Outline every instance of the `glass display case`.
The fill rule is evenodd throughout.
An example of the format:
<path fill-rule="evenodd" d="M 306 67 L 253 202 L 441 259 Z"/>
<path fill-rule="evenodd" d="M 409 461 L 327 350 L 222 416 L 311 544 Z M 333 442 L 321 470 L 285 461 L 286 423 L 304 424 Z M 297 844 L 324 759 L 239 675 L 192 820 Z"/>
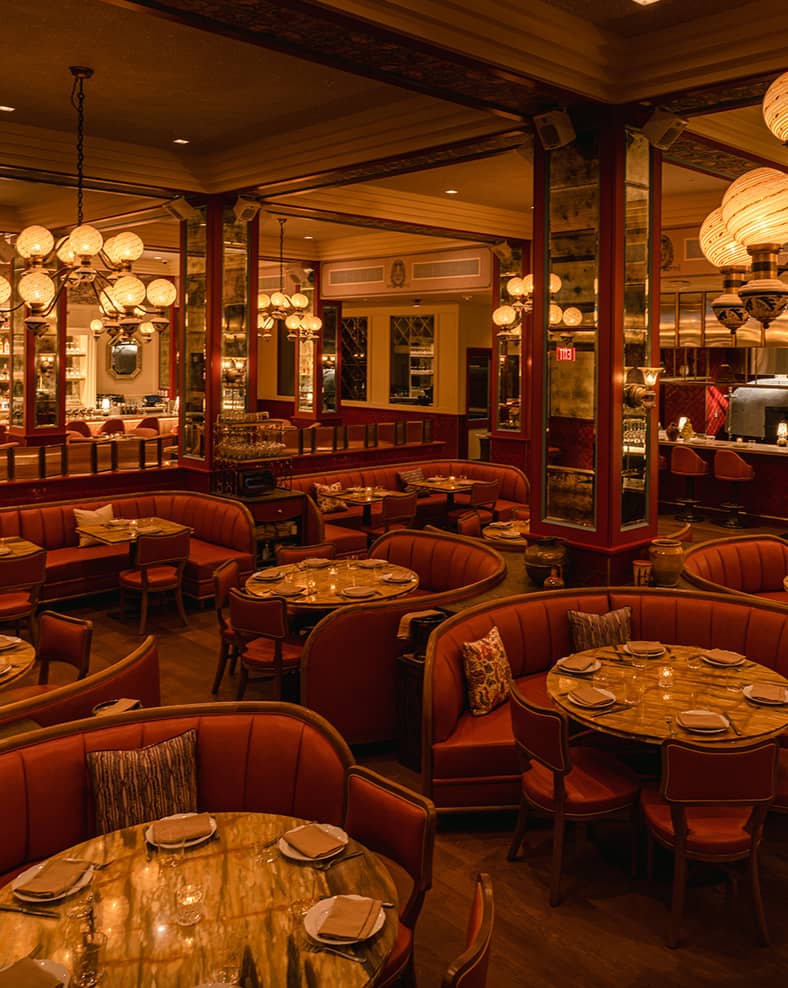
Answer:
<path fill-rule="evenodd" d="M 248 281 L 249 277 L 248 254 L 248 223 L 238 221 L 231 209 L 224 209 L 222 217 L 222 311 L 221 342 L 221 371 L 219 405 L 220 413 L 235 412 L 242 413 L 247 409 L 248 397 L 248 356 L 249 352 L 248 331 Z"/>

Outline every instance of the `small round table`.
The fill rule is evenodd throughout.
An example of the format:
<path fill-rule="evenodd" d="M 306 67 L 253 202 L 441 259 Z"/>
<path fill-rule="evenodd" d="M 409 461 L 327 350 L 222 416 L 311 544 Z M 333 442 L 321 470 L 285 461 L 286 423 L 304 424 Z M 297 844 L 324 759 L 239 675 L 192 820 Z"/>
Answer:
<path fill-rule="evenodd" d="M 495 523 L 485 526 L 482 530 L 482 535 L 485 540 L 493 544 L 498 548 L 504 550 L 524 551 L 528 544 L 526 536 L 530 530 L 530 523 L 528 519 L 509 521 L 504 527 L 503 523 Z"/>
<path fill-rule="evenodd" d="M 668 645 L 663 656 L 646 660 L 644 668 L 636 668 L 621 646 L 591 649 L 577 654 L 598 659 L 601 668 L 591 675 L 569 676 L 553 666 L 547 677 L 547 690 L 553 701 L 575 720 L 599 732 L 656 744 L 672 736 L 688 743 L 742 745 L 777 736 L 788 727 L 788 705 L 766 706 L 749 701 L 742 693 L 742 687 L 755 682 L 788 686 L 788 679 L 750 659 L 737 668 L 717 668 L 698 659 L 704 651 L 694 646 Z M 731 722 L 731 729 L 716 733 L 690 732 L 677 723 L 677 714 L 689 709 L 706 709 L 724 714 Z M 569 700 L 569 694 L 583 681 L 615 693 L 617 702 L 609 711 L 584 708 Z"/>
<path fill-rule="evenodd" d="M 263 597 L 280 595 L 286 597 L 289 606 L 325 610 L 356 603 L 373 602 L 400 597 L 417 589 L 420 579 L 414 571 L 381 560 L 381 566 L 367 567 L 352 560 L 334 562 L 330 565 L 318 568 L 306 567 L 303 562 L 275 567 L 282 577 L 275 581 L 256 579 L 253 574 L 246 580 L 246 591 L 253 595 Z"/>
<path fill-rule="evenodd" d="M 57 855 L 111 863 L 94 874 L 89 887 L 60 901 L 41 903 L 41 907 L 58 912 L 55 920 L 0 910 L 0 967 L 22 957 L 40 943 L 40 955 L 72 969 L 80 935 L 78 921 L 68 915 L 93 892 L 97 928 L 107 936 L 96 965 L 106 973 L 103 983 L 108 988 L 148 988 L 152 985 L 186 988 L 209 984 L 212 971 L 249 946 L 262 986 L 319 985 L 323 988 L 362 988 L 373 983 L 393 948 L 397 934 L 396 886 L 384 863 L 352 838 L 347 853 L 364 852 L 325 871 L 286 859 L 274 846 L 264 847 L 267 841 L 304 821 L 274 814 L 216 813 L 218 838 L 185 851 L 178 866 L 169 869 L 162 851 L 147 855 L 143 824 L 97 837 Z M 340 893 L 356 893 L 394 903 L 394 908 L 385 908 L 385 921 L 379 933 L 360 944 L 340 948 L 361 958 L 354 962 L 329 951 L 308 952 L 302 916 L 310 903 Z M 174 920 L 174 891 L 179 882 L 199 883 L 205 891 L 200 922 L 190 926 L 178 926 Z M 1 905 L 19 905 L 8 884 L 0 892 Z"/>

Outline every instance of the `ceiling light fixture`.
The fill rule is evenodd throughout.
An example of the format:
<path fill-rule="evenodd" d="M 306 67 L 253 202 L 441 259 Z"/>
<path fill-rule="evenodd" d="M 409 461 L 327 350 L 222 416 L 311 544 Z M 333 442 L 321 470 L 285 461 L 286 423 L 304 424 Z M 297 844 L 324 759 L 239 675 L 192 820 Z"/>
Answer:
<path fill-rule="evenodd" d="M 160 331 L 169 326 L 168 308 L 174 303 L 177 293 L 175 286 L 166 279 L 155 279 L 147 287 L 132 272 L 132 263 L 142 256 L 145 244 L 137 234 L 126 230 L 106 240 L 94 226 L 84 223 L 83 209 L 84 163 L 84 82 L 92 77 L 93 69 L 73 65 L 70 69 L 73 79 L 71 102 L 77 114 L 76 150 L 77 154 L 77 226 L 67 235 L 57 240 L 47 228 L 35 225 L 23 229 L 16 239 L 16 253 L 25 260 L 25 271 L 18 282 L 17 290 L 21 300 L 15 308 L 26 305 L 30 311 L 24 322 L 29 331 L 42 336 L 49 328 L 48 319 L 64 289 L 88 285 L 92 289 L 103 318 L 90 322 L 91 331 L 97 339 L 106 328 L 112 336 L 122 335 L 130 339 L 145 317 Z M 6 279 L 0 277 L 0 300 L 10 298 L 10 287 Z M 99 257 L 105 268 L 96 267 L 93 261 Z M 146 299 L 152 309 L 144 307 Z"/>
<path fill-rule="evenodd" d="M 449 195 L 457 195 L 459 194 L 459 190 L 455 189 L 451 188 L 453 189 L 448 189 L 444 190 L 444 194 Z"/>
<path fill-rule="evenodd" d="M 520 335 L 523 318 L 532 311 L 534 286 L 533 275 L 529 273 L 523 277 L 513 277 L 506 282 L 506 292 L 511 301 L 496 308 L 492 316 L 494 324 L 498 327 L 498 335 Z M 548 313 L 549 325 L 554 326 L 560 323 L 563 317 L 563 311 L 557 303 L 551 301 Z M 550 273 L 549 290 L 551 295 L 560 291 L 562 284 L 561 278 L 556 274 Z"/>
<path fill-rule="evenodd" d="M 175 140 L 174 138 L 172 143 L 180 145 L 187 145 L 191 142 L 187 139 L 181 138 L 176 138 Z"/>
<path fill-rule="evenodd" d="M 274 324 L 278 321 L 283 321 L 288 330 L 287 339 L 292 340 L 299 338 L 305 341 L 317 339 L 322 327 L 322 320 L 313 314 L 307 312 L 309 305 L 309 298 L 301 292 L 297 292 L 290 296 L 284 292 L 284 231 L 287 219 L 279 216 L 279 290 L 269 295 L 261 292 L 258 296 L 258 327 L 264 340 L 272 340 Z"/>
<path fill-rule="evenodd" d="M 6 105 L 0 105 L 0 112 L 15 112 L 16 108 L 12 106 Z"/>
<path fill-rule="evenodd" d="M 722 215 L 722 208 L 718 207 L 709 214 L 702 223 L 699 234 L 700 246 L 705 257 L 713 265 L 719 268 L 723 278 L 723 293 L 711 302 L 711 307 L 718 321 L 730 331 L 735 341 L 736 331 L 747 322 L 749 317 L 739 292 L 748 275 L 750 266 L 750 257 L 745 247 L 732 237 L 725 225 Z"/>
<path fill-rule="evenodd" d="M 777 139 L 783 143 L 788 145 L 788 72 L 785 72 L 774 81 L 768 89 L 763 99 L 762 108 L 764 120 L 767 126 Z"/>

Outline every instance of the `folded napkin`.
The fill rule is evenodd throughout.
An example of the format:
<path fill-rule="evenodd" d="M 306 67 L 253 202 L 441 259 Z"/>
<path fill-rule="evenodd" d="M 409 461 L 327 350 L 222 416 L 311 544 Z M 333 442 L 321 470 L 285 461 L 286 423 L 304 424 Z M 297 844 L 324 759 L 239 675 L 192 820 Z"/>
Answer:
<path fill-rule="evenodd" d="M 16 962 L 9 967 L 0 972 L 0 988 L 62 988 L 63 982 L 56 976 L 46 971 L 31 959 L 27 958 Z"/>
<path fill-rule="evenodd" d="M 332 835 L 317 824 L 311 824 L 289 831 L 284 836 L 287 843 L 305 856 L 311 858 L 320 858 L 344 848 L 345 842 Z"/>
<path fill-rule="evenodd" d="M 569 695 L 571 698 L 576 700 L 583 705 L 591 707 L 602 706 L 609 704 L 615 698 L 608 693 L 584 683 L 575 688 Z"/>
<path fill-rule="evenodd" d="M 381 900 L 363 897 L 355 898 L 337 894 L 318 932 L 321 937 L 337 940 L 361 940 L 370 936 L 381 907 Z"/>
<path fill-rule="evenodd" d="M 437 616 L 442 616 L 444 612 L 432 609 L 415 612 L 408 612 L 401 617 L 398 627 L 397 634 L 397 639 L 406 639 L 410 637 L 410 631 L 412 620 L 423 618 Z"/>
<path fill-rule="evenodd" d="M 664 650 L 664 646 L 658 641 L 628 641 L 627 646 L 628 650 L 633 654 L 638 655 L 650 655 Z"/>
<path fill-rule="evenodd" d="M 749 695 L 751 699 L 777 703 L 786 703 L 786 690 L 783 686 L 775 684 L 755 683 L 750 686 Z"/>
<path fill-rule="evenodd" d="M 592 657 L 572 655 L 571 656 L 561 659 L 559 664 L 559 668 L 575 672 L 584 672 L 590 669 L 597 660 Z"/>
<path fill-rule="evenodd" d="M 62 896 L 72 888 L 81 878 L 90 866 L 82 861 L 67 861 L 63 859 L 54 859 L 45 863 L 39 872 L 23 883 L 16 886 L 15 891 L 35 898 L 46 899 Z"/>
<path fill-rule="evenodd" d="M 389 565 L 388 560 L 375 558 L 361 559 L 357 563 L 358 568 L 370 569 L 374 569 L 382 566 Z"/>
<path fill-rule="evenodd" d="M 677 716 L 677 720 L 680 725 L 689 729 L 714 729 L 727 727 L 727 719 L 720 714 L 712 711 L 698 710 L 682 711 Z"/>
<path fill-rule="evenodd" d="M 302 565 L 304 568 L 315 569 L 319 569 L 328 567 L 332 565 L 332 560 L 326 558 L 314 557 L 310 557 L 302 560 Z"/>
<path fill-rule="evenodd" d="M 143 705 L 139 699 L 131 698 L 121 698 L 97 706 L 93 711 L 95 716 L 103 716 L 120 713 L 139 708 Z"/>
<path fill-rule="evenodd" d="M 281 570 L 277 568 L 270 569 L 256 572 L 252 575 L 251 579 L 257 581 L 278 581 L 282 576 Z"/>
<path fill-rule="evenodd" d="M 744 657 L 740 654 L 735 652 L 721 649 L 711 649 L 703 652 L 703 655 L 714 663 L 720 665 L 737 665 L 741 663 Z"/>
<path fill-rule="evenodd" d="M 153 842 L 159 844 L 175 844 L 183 841 L 194 840 L 211 835 L 212 829 L 211 816 L 207 813 L 188 815 L 178 819 L 163 819 L 153 823 L 151 829 L 151 837 Z"/>
<path fill-rule="evenodd" d="M 156 534 L 161 532 L 160 526 L 152 525 L 146 525 L 142 526 L 138 526 L 137 530 L 137 534 Z"/>

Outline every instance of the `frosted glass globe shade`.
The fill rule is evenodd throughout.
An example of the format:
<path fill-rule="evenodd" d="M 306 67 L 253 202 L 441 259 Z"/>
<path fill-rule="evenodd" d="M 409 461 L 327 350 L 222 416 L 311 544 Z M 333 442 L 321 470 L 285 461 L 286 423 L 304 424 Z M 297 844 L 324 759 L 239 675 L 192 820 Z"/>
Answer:
<path fill-rule="evenodd" d="M 154 279 L 147 287 L 147 297 L 150 304 L 157 308 L 164 308 L 173 304 L 177 296 L 177 290 L 174 284 L 166 279 Z"/>
<path fill-rule="evenodd" d="M 294 331 L 299 330 L 302 324 L 300 316 L 296 314 L 290 314 L 285 320 L 285 325 L 289 330 Z"/>
<path fill-rule="evenodd" d="M 762 109 L 764 120 L 767 126 L 777 139 L 784 143 L 788 143 L 788 72 L 785 72 L 774 81 L 767 91 L 763 100 Z"/>
<path fill-rule="evenodd" d="M 74 265 L 77 261 L 77 256 L 73 249 L 68 238 L 65 238 L 57 249 L 56 255 L 61 262 L 66 265 Z"/>
<path fill-rule="evenodd" d="M 265 293 L 258 293 L 257 305 L 259 310 L 266 309 L 270 306 L 271 300 L 269 295 Z"/>
<path fill-rule="evenodd" d="M 4 304 L 10 298 L 12 290 L 10 282 L 4 277 L 0 275 L 0 305 Z"/>
<path fill-rule="evenodd" d="M 119 258 L 116 254 L 115 247 L 117 237 L 113 236 L 104 240 L 103 247 L 104 252 L 112 263 L 115 264 L 119 263 Z"/>
<path fill-rule="evenodd" d="M 577 327 L 582 323 L 583 317 L 581 310 L 573 306 L 569 306 L 563 313 L 563 320 L 564 324 L 570 327 Z"/>
<path fill-rule="evenodd" d="M 138 260 L 142 255 L 144 251 L 144 244 L 141 238 L 136 234 L 130 231 L 125 231 L 112 238 L 113 242 L 112 248 L 114 256 L 110 255 L 112 260 L 117 262 L 126 261 L 132 262 Z"/>
<path fill-rule="evenodd" d="M 309 305 L 309 300 L 305 294 L 299 292 L 292 295 L 290 300 L 293 308 L 299 311 L 303 311 L 307 309 Z"/>
<path fill-rule="evenodd" d="M 722 207 L 718 207 L 705 218 L 700 228 L 699 237 L 701 250 L 708 261 L 717 268 L 738 267 L 748 267 L 750 263 L 750 257 L 745 246 L 735 239 L 728 230 L 723 219 Z"/>
<path fill-rule="evenodd" d="M 54 237 L 45 227 L 33 225 L 22 230 L 16 240 L 16 249 L 18 254 L 25 259 L 33 257 L 44 257 L 50 253 L 54 245 Z"/>
<path fill-rule="evenodd" d="M 280 310 L 286 310 L 290 308 L 290 300 L 281 292 L 278 291 L 271 294 L 271 305 Z"/>
<path fill-rule="evenodd" d="M 112 298 L 114 302 L 124 308 L 139 306 L 145 298 L 146 290 L 144 285 L 136 276 L 130 275 L 126 275 L 118 280 L 114 285 L 112 289 Z"/>
<path fill-rule="evenodd" d="M 548 316 L 550 325 L 553 326 L 560 324 L 563 317 L 563 311 L 560 305 L 556 303 L 551 303 L 549 307 L 549 312 Z"/>
<path fill-rule="evenodd" d="M 506 292 L 511 297 L 519 298 L 527 292 L 524 286 L 524 279 L 520 277 L 513 277 L 506 282 Z"/>
<path fill-rule="evenodd" d="M 529 273 L 522 278 L 523 286 L 523 293 L 527 295 L 533 295 L 533 275 Z"/>
<path fill-rule="evenodd" d="M 156 332 L 155 326 L 150 321 L 145 321 L 140 324 L 139 331 L 144 341 L 150 341 Z"/>
<path fill-rule="evenodd" d="M 551 294 L 554 294 L 561 290 L 562 284 L 562 279 L 556 273 L 551 273 L 549 280 L 549 290 Z"/>
<path fill-rule="evenodd" d="M 782 244 L 788 241 L 788 175 L 771 168 L 758 168 L 747 172 L 734 181 L 725 192 L 722 203 L 722 216 L 729 233 L 738 241 L 747 247 L 768 244 Z"/>
<path fill-rule="evenodd" d="M 29 305 L 37 305 L 45 308 L 55 297 L 55 285 L 53 281 L 44 271 L 37 270 L 24 275 L 20 280 L 18 286 L 18 292 L 23 301 Z"/>
<path fill-rule="evenodd" d="M 322 327 L 322 320 L 318 317 L 314 315 L 308 315 L 303 318 L 302 323 L 305 329 L 314 334 L 319 332 Z"/>
<path fill-rule="evenodd" d="M 69 238 L 71 246 L 77 255 L 81 257 L 92 257 L 99 253 L 103 245 L 103 238 L 101 233 L 94 227 L 88 224 L 84 224 L 71 231 Z"/>
<path fill-rule="evenodd" d="M 92 319 L 89 325 L 89 329 L 94 333 L 99 333 L 103 331 L 104 325 L 101 319 Z"/>
<path fill-rule="evenodd" d="M 494 310 L 492 317 L 495 325 L 502 328 L 506 328 L 512 326 L 515 322 L 517 317 L 516 310 L 511 306 L 507 305 L 503 305 Z"/>

